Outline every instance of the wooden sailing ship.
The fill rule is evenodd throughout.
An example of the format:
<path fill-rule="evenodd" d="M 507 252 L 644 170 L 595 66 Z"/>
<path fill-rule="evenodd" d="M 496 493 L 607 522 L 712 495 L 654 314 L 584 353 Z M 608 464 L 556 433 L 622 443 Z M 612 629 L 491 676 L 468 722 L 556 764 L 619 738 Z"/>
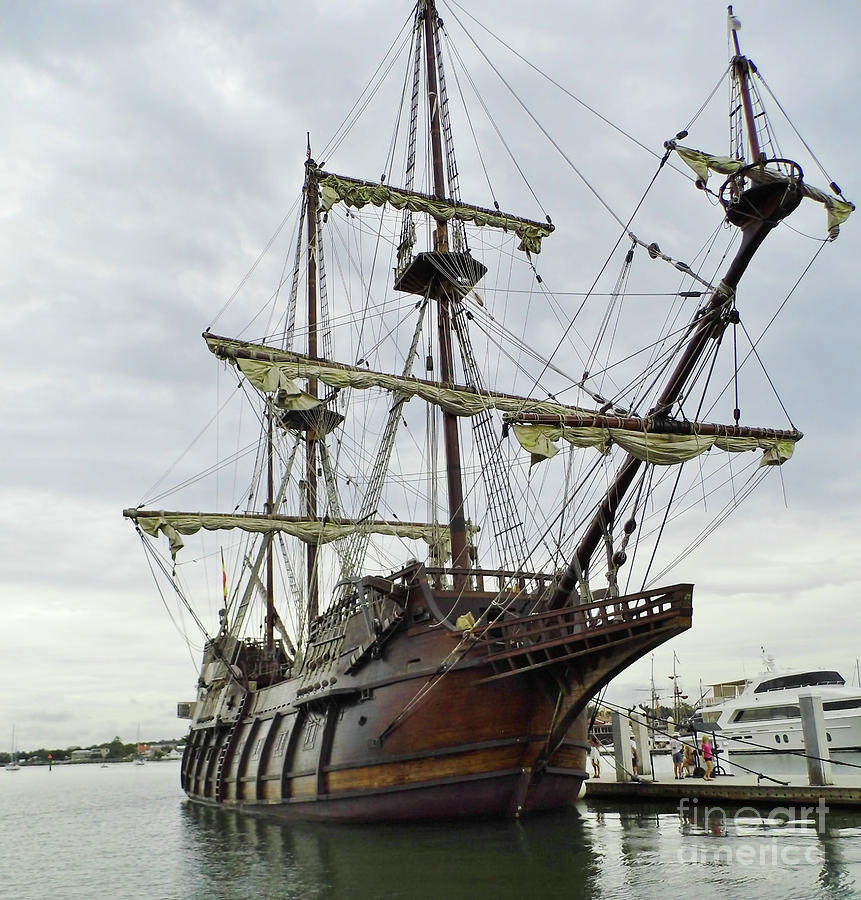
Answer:
<path fill-rule="evenodd" d="M 192 801 L 336 820 L 382 821 L 465 816 L 516 816 L 572 803 L 586 778 L 587 704 L 612 678 L 653 649 L 692 625 L 692 584 L 620 588 L 620 577 L 636 548 L 656 474 L 709 451 L 761 451 L 763 464 L 779 464 L 789 457 L 800 432 L 743 426 L 706 424 L 689 417 L 724 332 L 738 323 L 735 289 L 759 245 L 807 195 L 827 206 L 832 234 L 851 209 L 834 184 L 830 195 L 808 187 L 796 162 L 769 157 L 760 145 L 750 64 L 737 48 L 731 69 L 741 117 L 748 123 L 749 156 L 713 157 L 682 146 L 683 134 L 666 143 L 661 166 L 677 154 L 695 171 L 700 188 L 714 171 L 726 179 L 718 194 L 738 242 L 726 271 L 716 284 L 632 235 L 624 267 L 638 248 L 690 281 L 694 289 L 678 291 L 689 317 L 642 376 L 611 396 L 598 389 L 595 369 L 570 380 L 548 354 L 520 392 L 490 389 L 469 334 L 477 319 L 498 321 L 500 301 L 483 300 L 485 234 L 496 234 L 540 285 L 535 260 L 554 225 L 461 200 L 443 66 L 443 32 L 434 0 L 420 0 L 415 9 L 408 81 L 411 87 L 404 187 L 338 175 L 308 154 L 292 287 L 283 323 L 255 342 L 204 333 L 207 347 L 237 375 L 263 426 L 243 507 L 230 513 L 174 512 L 141 506 L 127 510 L 153 560 L 188 602 L 175 563 L 185 535 L 228 534 L 234 559 L 229 580 L 220 548 L 225 595 L 217 633 L 207 634 L 196 698 L 179 709 L 192 723 L 182 764 L 182 786 Z M 324 227 L 373 221 L 396 220 L 388 236 L 393 265 L 388 292 L 398 299 L 396 328 L 370 328 L 365 310 L 339 320 L 329 311 Z M 580 460 L 582 476 L 552 476 L 542 495 L 530 480 L 535 462 L 558 454 Z M 422 115 L 427 120 L 427 190 L 416 189 Z M 332 335 L 347 321 L 366 331 L 337 356 Z M 427 443 L 398 458 L 397 438 L 426 425 Z M 430 464 L 427 482 L 406 478 L 419 457 Z M 405 502 L 389 490 L 398 461 Z M 168 537 L 173 561 L 158 550 L 157 537 Z M 480 254 L 470 247 L 470 234 L 481 232 Z M 369 397 L 382 399 L 382 412 L 371 412 Z M 387 358 L 381 348 L 390 336 L 395 349 Z M 255 623 L 253 609 L 262 597 L 262 618 Z M 361 461 L 345 464 L 348 445 Z"/>

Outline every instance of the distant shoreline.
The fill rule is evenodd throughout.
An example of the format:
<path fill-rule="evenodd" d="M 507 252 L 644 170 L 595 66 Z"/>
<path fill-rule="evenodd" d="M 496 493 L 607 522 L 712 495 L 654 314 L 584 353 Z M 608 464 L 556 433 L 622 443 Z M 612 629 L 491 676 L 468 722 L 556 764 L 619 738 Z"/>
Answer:
<path fill-rule="evenodd" d="M 19 761 L 20 768 L 39 768 L 65 766 L 74 766 L 97 765 L 101 766 L 130 765 L 134 763 L 133 759 L 112 760 L 108 759 L 89 759 L 85 760 L 55 760 L 50 762 L 42 760 L 32 762 L 24 760 Z M 177 762 L 181 761 L 181 756 L 164 756 L 159 758 L 148 758 L 143 761 L 147 764 L 167 762 Z"/>

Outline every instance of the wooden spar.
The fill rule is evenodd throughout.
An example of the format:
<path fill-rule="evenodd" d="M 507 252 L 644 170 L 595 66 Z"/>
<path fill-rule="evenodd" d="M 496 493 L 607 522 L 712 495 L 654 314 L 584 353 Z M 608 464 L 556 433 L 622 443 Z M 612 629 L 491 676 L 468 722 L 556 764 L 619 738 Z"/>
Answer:
<path fill-rule="evenodd" d="M 355 519 L 335 517 L 326 517 L 325 522 L 330 524 L 343 525 L 370 524 L 370 527 L 379 526 L 430 527 L 430 523 L 425 522 L 395 519 Z M 154 510 L 128 508 L 123 510 L 123 516 L 134 520 L 143 519 L 181 517 L 197 517 L 210 515 L 202 512 Z M 242 513 L 235 513 L 228 517 L 237 520 L 240 524 L 232 524 L 227 527 L 240 527 L 242 519 L 269 521 L 275 525 L 279 523 L 305 523 L 312 521 L 320 521 L 318 517 L 313 520 L 303 516 L 276 514 L 259 515 Z M 256 529 L 247 529 L 252 531 Z"/>
<path fill-rule="evenodd" d="M 457 416 L 444 410 L 443 415 L 444 446 L 446 457 L 447 486 L 451 540 L 452 568 L 456 570 L 468 570 L 471 563 L 467 541 L 463 497 L 462 475 Z M 446 194 L 443 161 L 435 36 L 438 20 L 434 0 L 427 0 L 423 13 L 432 160 L 434 197 L 444 199 Z M 437 302 L 440 357 L 440 380 L 445 383 L 454 382 L 454 374 L 449 293 L 445 284 L 438 278 L 433 282 L 432 295 Z M 434 232 L 434 251 L 442 253 L 449 252 L 447 223 L 438 220 Z M 462 587 L 465 579 L 463 575 L 455 575 L 456 587 Z"/>
<path fill-rule="evenodd" d="M 790 203 L 786 202 L 785 190 L 776 189 L 763 198 L 760 217 L 747 219 L 742 228 L 741 244 L 724 278 L 690 329 L 688 343 L 658 400 L 652 414 L 666 413 L 680 397 L 691 375 L 695 370 L 711 340 L 720 338 L 729 323 L 729 317 L 721 314 L 722 309 L 735 292 L 739 282 L 757 250 L 774 227 L 799 204 L 801 194 Z M 578 587 L 579 577 L 587 574 L 591 558 L 605 534 L 610 534 L 618 510 L 643 461 L 629 454 L 606 493 L 587 530 L 580 541 L 569 566 L 563 575 L 550 601 L 550 608 L 558 608 L 570 602 Z"/>
<path fill-rule="evenodd" d="M 464 202 L 449 196 L 446 200 L 454 211 L 453 219 L 464 218 L 468 220 L 471 214 L 485 215 L 489 217 L 502 216 L 510 222 L 512 226 L 520 224 L 541 229 L 547 234 L 551 234 L 555 229 L 554 225 L 545 221 L 538 221 L 499 210 Z M 327 178 L 333 178 L 341 182 L 350 184 L 358 188 L 371 189 L 379 189 L 380 183 L 328 171 L 318 167 L 317 180 L 324 184 Z M 435 194 L 428 194 L 416 190 L 400 187 L 394 188 L 390 185 L 388 188 L 392 193 L 405 199 L 413 198 L 419 201 L 428 200 L 435 201 L 439 199 Z M 375 203 L 373 199 L 369 202 Z"/>
<path fill-rule="evenodd" d="M 246 343 L 207 332 L 204 336 L 214 354 L 223 360 L 257 360 L 274 363 L 296 363 L 301 364 L 310 360 L 307 356 L 261 344 Z M 325 360 L 325 369 L 347 372 L 360 372 L 364 375 L 383 376 L 394 379 L 397 384 L 395 391 L 403 385 L 408 391 L 410 385 L 416 385 L 439 388 L 441 381 L 419 378 L 412 375 L 400 375 L 394 376 L 369 367 L 351 365 Z M 534 398 L 489 389 L 479 391 L 474 387 L 448 380 L 442 386 L 453 391 L 490 400 L 516 401 L 526 407 L 536 404 Z M 576 407 L 567 407 L 573 414 L 578 411 Z M 296 377 L 307 377 L 300 374 Z M 560 408 L 566 405 L 559 403 Z"/>
<path fill-rule="evenodd" d="M 741 53 L 737 30 L 733 27 L 732 31 L 735 53 L 733 61 L 734 70 L 738 79 L 749 142 L 751 153 L 751 161 L 755 163 L 764 162 L 765 156 L 760 148 L 757 136 L 748 80 L 750 63 Z M 728 6 L 728 16 L 732 18 L 732 6 Z"/>
<path fill-rule="evenodd" d="M 309 158 L 306 167 L 307 239 L 307 276 L 308 356 L 314 359 L 318 357 L 317 332 L 317 198 L 318 190 L 314 166 L 310 157 L 310 139 L 308 148 Z M 306 479 L 305 513 L 309 519 L 315 519 L 318 513 L 317 486 L 316 431 L 310 428 L 306 432 Z M 307 619 L 309 626 L 318 616 L 319 609 L 318 546 L 313 543 L 308 543 L 306 551 Z M 307 393 L 315 397 L 319 396 L 317 378 L 308 378 Z"/>
<path fill-rule="evenodd" d="M 535 413 L 524 413 L 519 415 L 505 414 L 502 419 L 508 423 L 539 425 L 554 427 L 588 427 L 624 430 L 652 434 L 696 435 L 730 437 L 744 437 L 781 440 L 799 440 L 803 437 L 802 433 L 794 429 L 786 430 L 748 426 L 731 426 L 712 423 L 701 423 L 689 421 L 679 421 L 662 418 L 610 416 L 606 415 L 570 415 L 561 417 Z"/>

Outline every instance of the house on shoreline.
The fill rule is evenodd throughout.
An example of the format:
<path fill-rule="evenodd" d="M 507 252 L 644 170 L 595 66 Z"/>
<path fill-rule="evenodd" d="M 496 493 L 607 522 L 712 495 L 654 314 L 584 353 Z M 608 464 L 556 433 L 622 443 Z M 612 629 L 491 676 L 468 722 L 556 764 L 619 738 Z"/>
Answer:
<path fill-rule="evenodd" d="M 88 748 L 75 750 L 71 751 L 70 758 L 70 763 L 81 763 L 99 761 L 107 758 L 109 752 L 107 747 L 97 747 L 95 748 Z"/>

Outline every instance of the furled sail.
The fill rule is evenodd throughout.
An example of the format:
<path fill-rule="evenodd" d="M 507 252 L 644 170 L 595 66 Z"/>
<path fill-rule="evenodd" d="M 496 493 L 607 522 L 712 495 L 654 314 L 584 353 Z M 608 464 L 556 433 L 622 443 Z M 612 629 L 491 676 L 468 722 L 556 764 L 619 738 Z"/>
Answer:
<path fill-rule="evenodd" d="M 764 451 L 759 465 L 780 465 L 791 457 L 796 442 L 804 436 L 800 432 L 692 423 L 667 423 L 663 429 L 652 420 L 602 416 L 596 416 L 589 424 L 584 417 L 581 424 L 549 424 L 513 422 L 512 427 L 520 445 L 531 454 L 533 463 L 555 456 L 560 450 L 556 443 L 561 439 L 578 448 L 594 448 L 606 454 L 614 443 L 641 461 L 657 465 L 675 465 L 694 458 L 714 448 L 728 452 L 744 452 L 760 449 Z"/>
<path fill-rule="evenodd" d="M 675 144 L 673 148 L 680 157 L 697 175 L 703 186 L 707 183 L 710 171 L 729 176 L 735 174 L 747 166 L 747 162 L 726 156 L 717 156 Z M 855 208 L 854 204 L 830 195 L 802 181 L 801 188 L 803 195 L 824 205 L 827 212 L 827 231 L 831 240 L 835 239 L 839 232 L 839 226 L 846 221 Z M 756 183 L 765 183 L 786 181 L 787 177 L 776 169 L 765 166 L 749 168 L 745 175 Z"/>
<path fill-rule="evenodd" d="M 296 390 L 293 378 L 316 378 L 333 388 L 381 389 L 410 398 L 416 396 L 457 416 L 474 416 L 485 410 L 494 409 L 513 414 L 532 412 L 555 416 L 562 416 L 585 412 L 574 407 L 548 400 L 539 400 L 491 391 L 478 391 L 462 385 L 443 386 L 435 382 L 314 359 L 293 352 L 216 336 L 206 333 L 204 337 L 211 351 L 217 356 L 238 366 L 255 387 L 264 392 L 276 391 L 275 403 L 280 405 L 278 394 L 281 385 L 292 384 L 292 392 L 286 396 L 291 403 Z"/>
<path fill-rule="evenodd" d="M 311 519 L 281 515 L 229 514 L 155 511 L 134 509 L 125 509 L 122 515 L 131 519 L 148 535 L 156 538 L 161 532 L 169 541 L 173 558 L 184 545 L 181 535 L 192 535 L 203 529 L 211 531 L 239 529 L 250 533 L 271 534 L 278 532 L 287 533 L 307 543 L 326 543 L 340 539 L 359 530 L 365 530 L 371 533 L 425 541 L 445 558 L 450 542 L 449 527 L 434 524 L 383 520 Z M 470 526 L 474 534 L 478 529 L 474 526 Z"/>
<path fill-rule="evenodd" d="M 436 220 L 444 222 L 454 219 L 480 226 L 490 226 L 515 233 L 522 241 L 519 249 L 533 253 L 540 253 L 542 238 L 550 235 L 555 227 L 549 222 L 542 223 L 501 212 L 471 205 L 418 192 L 390 187 L 384 184 L 365 181 L 317 170 L 317 181 L 321 189 L 323 210 L 328 211 L 339 201 L 359 209 L 369 204 L 380 207 L 388 204 L 397 209 L 426 213 Z"/>
<path fill-rule="evenodd" d="M 307 411 L 321 407 L 320 399 L 300 389 L 291 376 L 286 375 L 282 368 L 263 362 L 248 359 L 242 361 L 240 368 L 252 384 L 262 392 L 275 394 L 276 404 L 280 408 L 297 411 Z"/>

